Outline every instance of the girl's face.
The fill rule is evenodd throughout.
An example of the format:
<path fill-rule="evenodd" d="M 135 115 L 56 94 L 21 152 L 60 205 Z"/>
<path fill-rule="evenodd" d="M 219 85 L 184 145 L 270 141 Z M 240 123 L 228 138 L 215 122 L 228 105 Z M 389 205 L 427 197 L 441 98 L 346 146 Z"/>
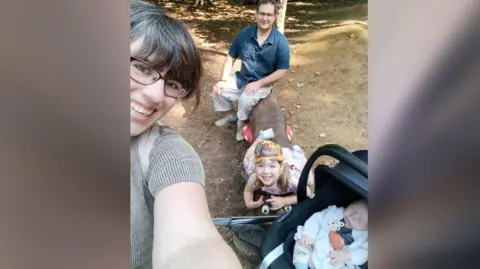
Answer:
<path fill-rule="evenodd" d="M 277 161 L 275 160 L 263 159 L 260 163 L 256 164 L 255 169 L 256 174 L 258 179 L 267 187 L 273 186 L 276 183 L 280 176 L 284 166 Z"/>

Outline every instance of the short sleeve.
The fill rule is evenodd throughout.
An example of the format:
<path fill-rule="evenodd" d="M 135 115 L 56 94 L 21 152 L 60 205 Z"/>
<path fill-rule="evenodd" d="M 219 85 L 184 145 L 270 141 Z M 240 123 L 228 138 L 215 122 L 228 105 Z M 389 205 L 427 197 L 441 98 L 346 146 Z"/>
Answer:
<path fill-rule="evenodd" d="M 248 177 L 249 176 L 255 171 L 254 154 L 254 145 L 253 143 L 247 151 L 244 157 L 243 162 L 244 169 Z"/>
<path fill-rule="evenodd" d="M 190 144 L 177 134 L 171 133 L 158 138 L 155 142 L 150 155 L 148 169 L 146 177 L 147 184 L 151 194 L 155 197 L 158 192 L 171 185 L 181 182 L 196 182 L 204 186 L 205 184 L 205 174 L 202 162 L 199 156 Z"/>
<path fill-rule="evenodd" d="M 276 68 L 277 70 L 284 69 L 289 69 L 290 65 L 290 51 L 288 41 L 282 34 L 282 37 L 279 42 L 276 58 L 277 58 L 276 64 Z"/>
<path fill-rule="evenodd" d="M 248 186 L 250 189 L 254 190 L 258 189 L 255 186 L 256 179 L 257 181 L 256 174 L 254 173 L 252 173 L 249 177 L 247 181 L 246 186 Z"/>

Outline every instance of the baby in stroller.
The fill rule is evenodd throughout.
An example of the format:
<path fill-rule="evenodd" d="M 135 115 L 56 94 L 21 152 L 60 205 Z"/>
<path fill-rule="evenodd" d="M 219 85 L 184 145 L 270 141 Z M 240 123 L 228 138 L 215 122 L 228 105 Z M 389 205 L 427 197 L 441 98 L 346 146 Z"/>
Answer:
<path fill-rule="evenodd" d="M 337 207 L 333 205 L 321 211 L 314 214 L 306 221 L 304 226 L 298 226 L 295 236 L 296 243 L 294 247 L 293 260 L 296 269 L 336 269 L 357 268 L 367 262 L 368 258 L 368 206 L 366 200 L 360 200 L 351 204 L 345 208 Z"/>
<path fill-rule="evenodd" d="M 250 147 L 247 151 L 243 162 L 245 171 L 248 179 L 244 191 L 244 200 L 245 204 L 248 209 L 255 209 L 262 206 L 266 202 L 271 206 L 269 210 L 276 211 L 297 204 L 297 190 L 299 178 L 302 170 L 307 160 L 303 151 L 299 147 L 295 145 L 292 150 L 282 147 L 271 140 L 274 136 L 273 130 L 269 129 L 261 132 L 259 136 Z M 309 193 L 313 190 L 314 184 L 313 174 L 310 172 L 307 187 Z M 264 197 L 268 197 L 265 202 Z"/>

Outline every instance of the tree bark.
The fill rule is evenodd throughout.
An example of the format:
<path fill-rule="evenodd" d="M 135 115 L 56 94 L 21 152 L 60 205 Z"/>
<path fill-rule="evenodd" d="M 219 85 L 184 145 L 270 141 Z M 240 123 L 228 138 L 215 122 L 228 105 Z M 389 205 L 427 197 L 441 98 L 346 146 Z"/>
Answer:
<path fill-rule="evenodd" d="M 278 12 L 277 20 L 276 22 L 277 28 L 282 34 L 284 33 L 285 25 L 286 12 L 287 6 L 287 1 L 289 0 L 278 0 L 279 9 Z"/>

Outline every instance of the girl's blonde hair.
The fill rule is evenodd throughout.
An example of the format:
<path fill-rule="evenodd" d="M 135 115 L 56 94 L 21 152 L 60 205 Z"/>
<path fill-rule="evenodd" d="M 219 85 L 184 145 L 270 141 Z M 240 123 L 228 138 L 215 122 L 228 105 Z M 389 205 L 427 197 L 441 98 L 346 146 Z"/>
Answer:
<path fill-rule="evenodd" d="M 283 168 L 277 181 L 277 185 L 281 192 L 288 192 L 289 182 L 291 175 L 289 167 L 286 163 L 283 167 Z M 264 185 L 256 176 L 256 179 L 254 183 L 254 186 L 259 189 L 265 186 Z M 284 164 L 282 163 L 284 162 L 279 162 L 280 165 Z"/>

